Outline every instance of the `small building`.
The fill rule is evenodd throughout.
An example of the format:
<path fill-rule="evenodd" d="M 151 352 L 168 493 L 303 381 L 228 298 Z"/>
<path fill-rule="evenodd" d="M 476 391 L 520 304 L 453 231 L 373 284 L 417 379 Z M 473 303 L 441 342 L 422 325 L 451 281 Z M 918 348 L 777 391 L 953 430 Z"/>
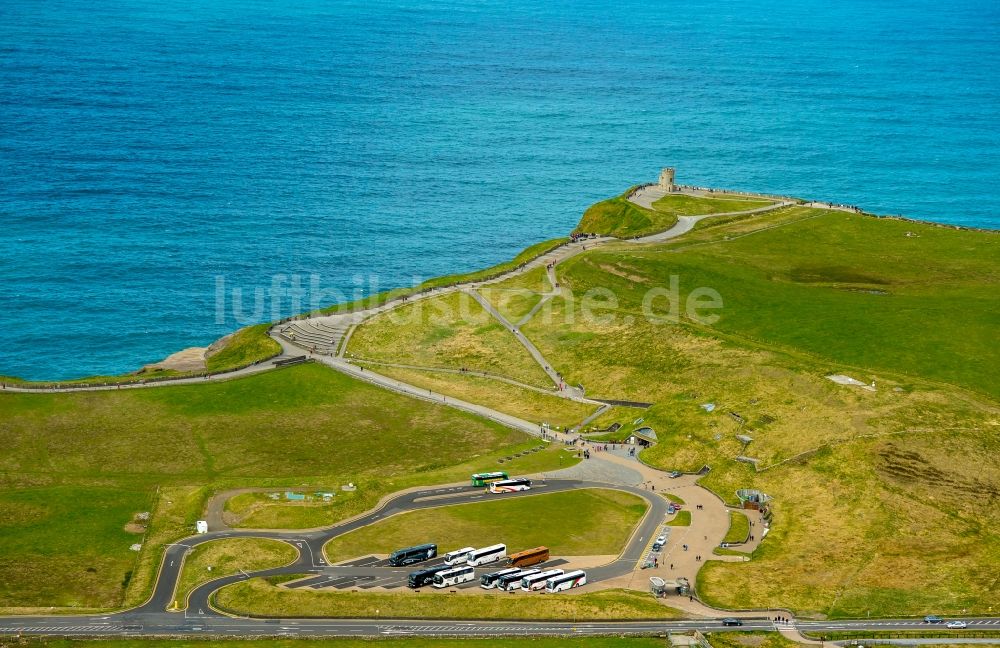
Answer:
<path fill-rule="evenodd" d="M 628 443 L 642 447 L 648 447 L 658 442 L 657 436 L 655 432 L 652 428 L 647 426 L 634 430 L 628 440 Z"/>
<path fill-rule="evenodd" d="M 200 520 L 196 522 L 196 533 L 200 534 L 204 534 L 208 533 L 208 524 L 206 520 Z"/>
<path fill-rule="evenodd" d="M 690 584 L 687 578 L 680 578 L 672 580 L 667 580 L 657 577 L 650 577 L 650 590 L 658 599 L 669 594 L 687 595 L 690 591 Z"/>
<path fill-rule="evenodd" d="M 757 510 L 766 513 L 768 503 L 772 498 L 766 494 L 756 489 L 741 489 L 736 492 L 743 509 L 752 510 Z"/>
<path fill-rule="evenodd" d="M 286 491 L 285 496 L 286 500 L 293 501 L 305 501 L 305 495 L 300 493 L 295 493 L 290 491 Z"/>

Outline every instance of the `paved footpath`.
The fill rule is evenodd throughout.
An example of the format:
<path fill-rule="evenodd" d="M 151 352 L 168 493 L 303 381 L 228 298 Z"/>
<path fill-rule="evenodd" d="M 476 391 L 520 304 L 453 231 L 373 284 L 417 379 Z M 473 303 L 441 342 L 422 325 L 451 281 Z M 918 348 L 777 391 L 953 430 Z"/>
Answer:
<path fill-rule="evenodd" d="M 675 238 L 689 232 L 701 220 L 712 217 L 722 217 L 757 214 L 772 211 L 796 204 L 789 200 L 780 200 L 773 204 L 748 210 L 711 214 L 687 216 L 679 216 L 676 224 L 666 231 L 639 238 L 634 240 L 641 243 L 654 242 L 661 242 Z M 648 186 L 639 189 L 628 197 L 628 201 L 651 210 L 654 202 L 666 196 L 668 192 L 655 186 Z M 683 191 L 685 192 L 674 192 L 670 195 L 687 195 L 705 197 L 703 193 Z"/>
<path fill-rule="evenodd" d="M 658 567 L 642 569 L 639 565 L 629 576 L 620 578 L 615 584 L 633 589 L 648 588 L 648 577 L 655 576 L 668 580 L 687 578 L 692 585 L 696 582 L 697 571 L 709 560 L 732 562 L 745 560 L 740 556 L 720 556 L 713 554 L 713 550 L 720 545 L 729 528 L 729 509 L 719 497 L 697 483 L 699 475 L 687 474 L 672 479 L 663 471 L 653 468 L 623 453 L 593 450 L 605 444 L 588 444 L 592 456 L 599 461 L 618 465 L 637 473 L 642 480 L 641 487 L 652 492 L 675 495 L 684 501 L 683 508 L 691 513 L 691 525 L 669 527 L 668 541 L 661 552 Z M 723 612 L 684 597 L 668 597 L 664 602 L 669 605 L 698 616 L 717 616 Z M 761 527 L 760 514 L 754 511 L 745 511 L 757 529 Z M 732 613 L 733 616 L 760 616 L 759 612 Z M 751 551 L 756 545 L 740 549 Z M 652 544 L 654 536 L 649 538 L 648 545 Z"/>
<path fill-rule="evenodd" d="M 555 386 L 559 387 L 563 385 L 561 376 L 555 371 L 537 348 L 520 330 L 517 326 L 512 323 L 504 316 L 486 299 L 479 292 L 472 290 L 466 290 L 465 292 L 475 298 L 486 311 L 508 329 L 515 338 L 529 353 L 546 374 Z M 580 391 L 573 388 L 569 392 L 574 393 Z"/>

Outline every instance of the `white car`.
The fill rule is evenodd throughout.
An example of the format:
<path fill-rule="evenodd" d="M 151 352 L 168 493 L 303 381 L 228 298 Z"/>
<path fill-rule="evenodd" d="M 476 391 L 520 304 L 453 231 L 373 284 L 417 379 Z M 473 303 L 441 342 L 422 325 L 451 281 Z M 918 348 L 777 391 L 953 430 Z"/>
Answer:
<path fill-rule="evenodd" d="M 967 628 L 967 623 L 963 621 L 959 620 L 955 620 L 947 623 L 946 627 L 950 629 L 963 629 Z"/>

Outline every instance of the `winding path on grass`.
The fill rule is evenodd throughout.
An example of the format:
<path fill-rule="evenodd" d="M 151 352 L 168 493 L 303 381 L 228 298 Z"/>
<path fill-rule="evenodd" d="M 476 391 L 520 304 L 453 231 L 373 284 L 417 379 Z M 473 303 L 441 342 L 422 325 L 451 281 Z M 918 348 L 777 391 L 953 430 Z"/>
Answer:
<path fill-rule="evenodd" d="M 778 200 L 772 204 L 748 210 L 698 215 L 680 215 L 674 226 L 662 232 L 634 239 L 637 242 L 644 243 L 663 242 L 680 236 L 692 230 L 698 221 L 711 217 L 725 217 L 751 215 L 769 212 L 796 204 L 790 200 Z M 668 195 L 684 195 L 702 198 L 711 197 L 701 192 L 686 191 L 674 192 L 668 192 L 656 186 L 646 186 L 638 189 L 627 197 L 628 201 L 647 209 L 654 209 L 653 203 Z"/>

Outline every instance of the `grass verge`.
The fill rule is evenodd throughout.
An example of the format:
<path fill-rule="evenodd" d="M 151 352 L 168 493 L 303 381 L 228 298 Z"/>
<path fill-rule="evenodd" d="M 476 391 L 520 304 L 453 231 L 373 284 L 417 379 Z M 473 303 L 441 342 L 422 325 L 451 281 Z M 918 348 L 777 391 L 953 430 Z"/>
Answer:
<path fill-rule="evenodd" d="M 255 578 L 221 588 L 214 596 L 213 605 L 226 612 L 246 616 L 368 618 L 513 619 L 528 620 L 665 619 L 680 617 L 679 612 L 660 604 L 648 594 L 624 590 L 611 590 L 561 596 L 490 594 L 456 595 L 443 593 L 387 593 L 289 590 L 272 585 L 261 579 Z"/>
<path fill-rule="evenodd" d="M 288 565 L 298 557 L 298 551 L 287 543 L 278 540 L 258 538 L 230 538 L 211 541 L 194 547 L 186 556 L 174 595 L 174 608 L 179 609 L 186 609 L 189 593 L 206 582 L 243 571 L 247 572 Z"/>
<path fill-rule="evenodd" d="M 376 365 L 371 366 L 375 372 L 442 394 L 470 402 L 483 404 L 502 412 L 538 424 L 546 423 L 553 427 L 568 428 L 579 423 L 595 410 L 597 406 L 577 402 L 518 386 L 502 381 L 468 374 L 453 374 Z"/>
<path fill-rule="evenodd" d="M 747 540 L 749 536 L 749 520 L 746 515 L 736 511 L 729 511 L 730 526 L 723 540 L 724 543 L 741 543 Z"/>
<path fill-rule="evenodd" d="M 679 510 L 674 516 L 674 517 L 665 523 L 668 526 L 678 526 L 676 527 L 690 526 L 691 522 L 691 512 L 688 510 Z"/>

